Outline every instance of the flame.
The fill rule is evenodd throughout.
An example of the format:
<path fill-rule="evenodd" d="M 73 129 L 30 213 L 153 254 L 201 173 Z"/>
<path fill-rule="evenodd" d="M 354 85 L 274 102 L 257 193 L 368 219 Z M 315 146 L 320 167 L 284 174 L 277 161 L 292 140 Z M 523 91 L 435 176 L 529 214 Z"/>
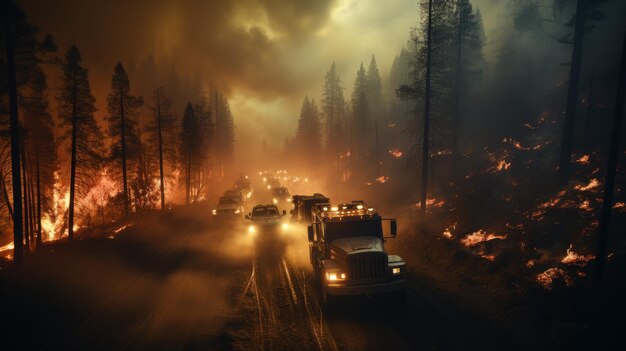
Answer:
<path fill-rule="evenodd" d="M 590 201 L 588 200 L 584 200 L 579 206 L 580 209 L 588 211 L 592 211 L 593 209 L 590 205 Z"/>
<path fill-rule="evenodd" d="M 445 203 L 445 201 L 443 200 L 438 200 L 434 198 L 428 198 L 426 201 L 426 205 L 427 207 L 431 207 L 442 208 Z M 419 202 L 414 205 L 418 208 L 421 207 L 421 201 L 419 201 Z"/>
<path fill-rule="evenodd" d="M 588 191 L 592 189 L 597 188 L 600 184 L 600 182 L 595 178 L 594 178 L 590 180 L 590 181 L 587 185 L 583 186 L 581 185 L 577 185 L 573 188 L 580 191 Z"/>
<path fill-rule="evenodd" d="M 403 153 L 403 152 L 398 149 L 391 149 L 393 150 L 389 150 L 389 152 L 394 158 L 398 158 L 402 157 Z"/>
<path fill-rule="evenodd" d="M 457 223 L 455 223 L 451 225 L 447 227 L 446 227 L 442 234 L 442 236 L 448 239 L 452 239 L 453 238 L 453 234 L 452 231 L 456 229 Z M 428 200 L 427 203 L 428 205 Z"/>
<path fill-rule="evenodd" d="M 586 266 L 588 261 L 595 258 L 595 256 L 591 255 L 580 255 L 576 253 L 572 250 L 573 245 L 571 243 L 570 245 L 566 252 L 567 253 L 565 257 L 561 260 L 561 263 L 568 264 L 573 264 L 581 266 Z"/>
<path fill-rule="evenodd" d="M 563 279 L 566 285 L 569 286 L 573 285 L 573 280 L 564 270 L 559 268 L 554 267 L 549 269 L 537 275 L 536 280 L 543 288 L 547 290 L 551 290 L 553 282 L 558 279 Z"/>
<path fill-rule="evenodd" d="M 378 182 L 382 184 L 386 183 L 389 179 L 389 178 L 390 177 L 382 175 L 384 176 L 381 176 L 375 179 Z"/>
<path fill-rule="evenodd" d="M 591 163 L 589 162 L 590 156 L 591 155 L 586 154 L 577 159 L 576 162 L 580 164 L 586 164 L 584 165 Z"/>
<path fill-rule="evenodd" d="M 543 203 L 538 207 L 543 208 L 550 208 L 555 206 L 560 202 L 562 197 L 565 195 L 566 191 L 564 190 L 562 191 L 561 191 L 553 198 L 544 203 Z"/>
<path fill-rule="evenodd" d="M 14 244 L 13 240 L 12 242 L 10 242 L 10 243 L 0 247 L 0 253 L 1 257 L 7 259 L 7 260 L 11 260 L 13 256 Z"/>
<path fill-rule="evenodd" d="M 626 204 L 623 202 L 616 202 L 615 204 L 614 202 L 613 209 L 622 212 L 625 210 L 626 210 Z"/>
<path fill-rule="evenodd" d="M 461 243 L 467 247 L 471 247 L 476 245 L 480 243 L 496 239 L 503 240 L 507 238 L 507 235 L 500 235 L 493 233 L 488 233 L 482 229 L 466 236 L 465 238 L 461 239 Z"/>

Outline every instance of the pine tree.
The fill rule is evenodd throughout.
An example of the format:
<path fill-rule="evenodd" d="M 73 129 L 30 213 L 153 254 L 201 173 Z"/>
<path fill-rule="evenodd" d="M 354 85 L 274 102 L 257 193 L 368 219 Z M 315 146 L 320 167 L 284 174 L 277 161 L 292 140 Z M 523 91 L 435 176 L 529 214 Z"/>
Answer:
<path fill-rule="evenodd" d="M 141 142 L 137 134 L 137 122 L 134 118 L 137 116 L 138 110 L 143 104 L 143 98 L 130 95 L 130 85 L 128 77 L 121 63 L 117 63 L 112 79 L 111 90 L 108 96 L 108 115 L 106 118 L 109 124 L 109 133 L 114 141 L 111 150 L 111 160 L 120 164 L 121 168 L 121 173 L 124 202 L 124 214 L 125 218 L 129 214 L 130 202 L 128 187 L 129 174 L 128 169 L 135 169 L 131 166 L 137 161 Z"/>
<path fill-rule="evenodd" d="M 185 180 L 185 198 L 186 204 L 190 204 L 192 197 L 192 178 L 193 172 L 197 171 L 198 159 L 203 156 L 201 153 L 201 143 L 202 137 L 201 133 L 200 122 L 192 105 L 188 103 L 183 116 L 180 136 L 181 140 L 180 156 L 181 164 L 184 170 Z"/>
<path fill-rule="evenodd" d="M 215 144 L 214 149 L 216 165 L 216 172 L 218 177 L 223 177 L 225 172 L 226 165 L 233 161 L 234 153 L 234 144 L 235 138 L 234 131 L 235 127 L 233 117 L 228 100 L 219 92 L 216 89 L 211 95 L 212 100 L 211 105 L 215 119 L 214 118 L 215 138 Z"/>
<path fill-rule="evenodd" d="M 345 141 L 345 136 L 341 137 L 344 133 L 346 119 L 347 108 L 340 79 L 336 71 L 336 66 L 334 61 L 325 76 L 325 81 L 322 92 L 322 100 L 321 109 L 325 122 L 324 143 L 327 153 L 333 160 L 348 147 L 347 143 L 342 145 L 341 141 Z"/>
<path fill-rule="evenodd" d="M 366 165 L 370 162 L 373 149 L 370 142 L 364 142 L 372 140 L 374 136 L 373 129 L 373 124 L 371 118 L 371 110 L 367 99 L 368 93 L 368 84 L 367 75 L 362 63 L 357 73 L 354 84 L 351 98 L 352 112 L 352 121 L 350 127 L 353 133 L 352 144 L 350 147 L 352 157 L 355 161 L 355 166 L 360 173 L 366 171 Z"/>
<path fill-rule="evenodd" d="M 95 99 L 92 94 L 88 78 L 88 70 L 82 66 L 80 53 L 76 46 L 72 45 L 67 51 L 63 65 L 63 71 L 61 89 L 57 98 L 59 114 L 61 121 L 61 127 L 67 128 L 65 138 L 70 138 L 70 199 L 68 209 L 69 213 L 68 230 L 69 239 L 73 239 L 73 230 L 74 226 L 76 195 L 85 195 L 96 182 L 94 175 L 98 173 L 101 166 L 103 150 L 103 136 L 94 116 L 96 110 Z"/>
<path fill-rule="evenodd" d="M 475 76 L 480 73 L 484 64 L 484 58 L 482 53 L 482 49 L 485 41 L 484 29 L 482 26 L 482 18 L 479 11 L 473 12 L 472 6 L 469 0 L 458 0 L 456 5 L 454 17 L 456 21 L 455 25 L 456 37 L 456 60 L 454 71 L 454 107 L 452 124 L 453 140 L 453 148 L 456 150 L 458 146 L 458 141 L 463 122 L 461 114 L 461 108 L 462 98 L 467 95 L 471 88 L 468 82 L 470 77 Z"/>
<path fill-rule="evenodd" d="M 177 139 L 176 138 L 176 119 L 171 112 L 172 102 L 165 94 L 165 90 L 161 87 L 153 91 L 153 106 L 150 106 L 154 116 L 154 120 L 148 123 L 147 130 L 149 134 L 149 141 L 157 155 L 159 163 L 160 196 L 161 208 L 164 210 L 166 201 L 165 196 L 165 163 L 167 162 L 171 168 L 175 163 Z"/>
<path fill-rule="evenodd" d="M 307 166 L 312 167 L 318 163 L 319 150 L 321 149 L 321 132 L 322 130 L 320 121 L 318 108 L 313 100 L 310 101 L 307 95 L 304 100 L 301 109 L 300 117 L 298 122 L 298 126 L 295 137 L 295 144 L 301 159 L 307 160 Z M 286 149 L 294 144 L 287 139 L 285 142 Z"/>

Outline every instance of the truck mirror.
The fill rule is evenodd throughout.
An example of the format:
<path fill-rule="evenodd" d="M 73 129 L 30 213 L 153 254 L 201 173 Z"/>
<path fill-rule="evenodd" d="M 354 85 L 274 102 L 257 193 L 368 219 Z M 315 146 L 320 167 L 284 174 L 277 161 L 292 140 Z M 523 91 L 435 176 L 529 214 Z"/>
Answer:
<path fill-rule="evenodd" d="M 308 241 L 311 242 L 313 241 L 314 234 L 312 225 L 308 225 L 307 227 L 308 237 Z"/>
<path fill-rule="evenodd" d="M 382 219 L 381 223 L 382 227 L 382 233 L 384 238 L 395 238 L 397 234 L 397 224 L 395 219 Z"/>
<path fill-rule="evenodd" d="M 282 212 L 283 216 L 286 215 L 286 210 L 283 210 Z"/>

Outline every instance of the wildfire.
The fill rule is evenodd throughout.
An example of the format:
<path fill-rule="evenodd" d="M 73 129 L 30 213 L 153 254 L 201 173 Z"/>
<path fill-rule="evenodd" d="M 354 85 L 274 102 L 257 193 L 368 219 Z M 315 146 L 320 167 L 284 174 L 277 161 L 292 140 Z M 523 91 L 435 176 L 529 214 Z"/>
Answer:
<path fill-rule="evenodd" d="M 452 231 L 456 229 L 456 227 L 457 223 L 455 223 L 450 226 L 445 228 L 445 229 L 442 234 L 442 236 L 448 239 L 452 239 L 453 238 L 453 234 Z"/>
<path fill-rule="evenodd" d="M 0 247 L 0 256 L 6 259 L 12 259 L 13 255 L 14 246 L 14 242 L 10 242 L 10 243 Z"/>
<path fill-rule="evenodd" d="M 562 279 L 568 287 L 569 286 L 573 285 L 573 280 L 564 270 L 559 268 L 554 267 L 549 269 L 537 275 L 536 280 L 543 288 L 547 290 L 551 290 L 553 282 L 558 279 Z"/>
<path fill-rule="evenodd" d="M 626 204 L 623 202 L 617 202 L 613 205 L 613 209 L 618 211 L 623 212 L 625 209 L 626 211 Z"/>
<path fill-rule="evenodd" d="M 570 243 L 570 245 L 566 252 L 567 253 L 565 257 L 561 260 L 561 263 L 568 264 L 573 264 L 581 266 L 586 266 L 588 261 L 595 258 L 595 256 L 591 255 L 580 255 L 576 253 L 572 250 L 572 246 Z"/>
<path fill-rule="evenodd" d="M 600 184 L 600 182 L 595 178 L 594 178 L 590 180 L 590 181 L 587 185 L 583 186 L 584 185 L 577 185 L 573 188 L 580 191 L 588 191 L 592 189 L 597 188 Z"/>
<path fill-rule="evenodd" d="M 382 184 L 386 183 L 389 179 L 389 178 L 390 177 L 382 175 L 384 176 L 381 176 L 375 179 L 378 182 Z"/>
<path fill-rule="evenodd" d="M 391 149 L 393 150 L 389 150 L 389 152 L 394 158 L 398 158 L 402 157 L 403 153 L 403 152 L 398 149 Z"/>
<path fill-rule="evenodd" d="M 438 200 L 434 198 L 428 198 L 426 201 L 426 206 L 429 207 L 442 208 L 445 203 L 445 201 L 443 200 Z M 421 201 L 417 203 L 414 206 L 418 208 L 421 207 Z"/>
<path fill-rule="evenodd" d="M 588 154 L 582 156 L 576 160 L 577 163 L 586 165 L 590 163 L 589 161 L 590 159 L 590 155 L 586 155 Z"/>
<path fill-rule="evenodd" d="M 590 205 L 590 201 L 588 200 L 584 200 L 579 206 L 580 209 L 588 211 L 592 211 L 593 209 Z"/>
<path fill-rule="evenodd" d="M 503 240 L 507 238 L 507 235 L 500 235 L 493 233 L 488 233 L 482 229 L 466 236 L 465 238 L 461 239 L 461 243 L 467 247 L 471 247 L 476 245 L 480 243 L 496 239 Z"/>
<path fill-rule="evenodd" d="M 547 201 L 547 202 L 543 203 L 538 207 L 542 208 L 550 208 L 555 206 L 560 202 L 562 197 L 565 195 L 566 191 L 564 190 L 560 192 L 559 192 L 556 197 Z"/>

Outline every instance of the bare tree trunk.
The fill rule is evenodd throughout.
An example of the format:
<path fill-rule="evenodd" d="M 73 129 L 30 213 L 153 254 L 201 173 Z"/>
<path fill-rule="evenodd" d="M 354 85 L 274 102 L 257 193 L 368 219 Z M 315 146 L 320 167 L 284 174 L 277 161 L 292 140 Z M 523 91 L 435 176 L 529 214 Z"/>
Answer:
<path fill-rule="evenodd" d="M 125 118 L 124 111 L 123 92 L 123 88 L 120 87 L 120 100 L 121 134 L 121 141 L 122 163 L 123 191 L 124 193 L 124 218 L 128 217 L 129 211 L 129 198 L 127 180 L 126 150 L 125 129 Z"/>
<path fill-rule="evenodd" d="M 23 237 L 22 214 L 22 200 L 20 174 L 20 142 L 17 100 L 16 68 L 14 59 L 13 32 L 10 22 L 14 18 L 11 14 L 12 7 L 10 0 L 3 0 L 3 27 L 5 43 L 9 101 L 10 126 L 11 144 L 12 187 L 14 215 L 13 227 L 14 237 L 14 262 L 19 265 L 23 260 Z"/>
<path fill-rule="evenodd" d="M 30 225 L 31 241 L 33 244 L 34 250 L 37 250 L 38 246 L 37 245 L 37 239 L 36 216 L 36 206 L 33 180 L 32 175 L 29 171 L 28 178 L 28 187 L 29 205 L 30 203 L 29 210 L 29 221 Z"/>
<path fill-rule="evenodd" d="M 615 112 L 613 122 L 613 126 L 611 134 L 609 156 L 605 184 L 598 245 L 595 268 L 593 278 L 594 284 L 598 285 L 602 280 L 604 273 L 605 260 L 607 255 L 607 245 L 611 221 L 616 173 L 620 151 L 620 136 L 624 111 L 624 101 L 626 85 L 626 31 L 624 36 L 621 66 L 618 82 Z"/>
<path fill-rule="evenodd" d="M 559 172 L 561 183 L 566 183 L 569 179 L 570 161 L 573 145 L 573 137 L 576 115 L 576 111 L 578 99 L 578 91 L 582 57 L 583 41 L 585 26 L 586 0 L 578 0 L 576 10 L 574 40 L 569 78 L 567 103 L 560 157 Z"/>
<path fill-rule="evenodd" d="M 423 139 L 422 168 L 421 191 L 421 212 L 424 216 L 426 213 L 427 187 L 429 150 L 429 139 L 430 109 L 431 87 L 431 80 L 432 42 L 432 0 L 429 0 L 428 5 L 428 17 L 427 40 L 426 67 L 425 103 L 424 108 Z"/>
<path fill-rule="evenodd" d="M 22 189 L 23 201 L 23 224 L 25 244 L 25 253 L 28 254 L 30 250 L 30 243 L 29 218 L 29 206 L 27 184 L 27 180 L 26 176 L 27 172 L 26 165 L 26 150 L 23 138 L 22 141 L 22 150 L 21 154 L 22 160 L 22 183 L 23 191 Z"/>
<path fill-rule="evenodd" d="M 459 14 L 458 23 L 457 44 L 455 78 L 454 107 L 453 120 L 453 150 L 457 152 L 460 127 L 460 107 L 461 73 L 462 37 L 462 33 L 464 29 L 464 24 L 463 22 L 460 1 L 457 1 L 457 10 Z"/>
<path fill-rule="evenodd" d="M 162 129 L 161 112 L 160 97 L 160 93 L 157 89 L 156 98 L 157 96 L 157 102 L 156 106 L 157 112 L 158 137 L 159 149 L 159 159 L 160 181 L 161 205 L 161 210 L 165 209 L 165 204 L 164 181 L 164 173 L 163 160 L 162 137 Z"/>
<path fill-rule="evenodd" d="M 36 242 L 38 249 L 42 244 L 42 227 L 41 222 L 42 224 L 41 217 L 41 192 L 40 169 L 40 162 L 39 153 L 36 156 L 36 186 L 37 208 L 37 238 Z"/>
<path fill-rule="evenodd" d="M 585 124 L 585 140 L 588 146 L 589 145 L 591 144 L 590 137 L 590 123 L 592 106 L 593 96 L 594 75 L 595 73 L 595 64 L 592 68 L 592 72 L 591 75 L 589 88 L 588 92 L 587 101 L 588 105 L 587 108 Z"/>
<path fill-rule="evenodd" d="M 76 163 L 77 141 L 77 88 L 76 77 L 73 77 L 72 106 L 72 130 L 71 153 L 70 176 L 70 196 L 69 203 L 68 240 L 73 240 L 74 226 L 75 193 L 76 177 Z"/>

